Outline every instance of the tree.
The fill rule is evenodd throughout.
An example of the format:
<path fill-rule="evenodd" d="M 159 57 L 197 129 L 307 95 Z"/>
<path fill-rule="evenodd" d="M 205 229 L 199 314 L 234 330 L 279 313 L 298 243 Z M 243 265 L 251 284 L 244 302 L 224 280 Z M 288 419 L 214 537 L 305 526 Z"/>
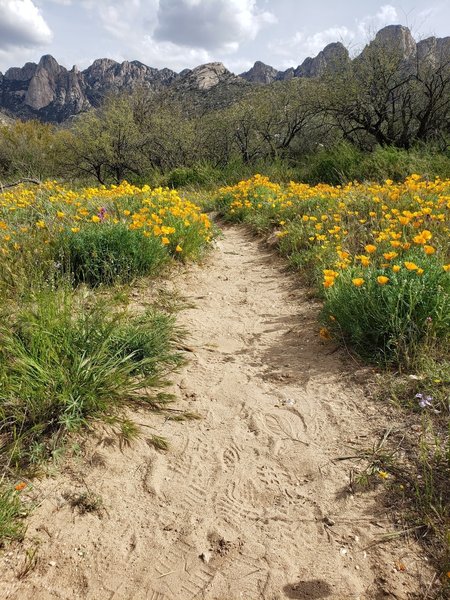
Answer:
<path fill-rule="evenodd" d="M 63 159 L 66 169 L 74 175 L 92 175 L 102 184 L 112 181 L 119 183 L 128 177 L 139 176 L 144 172 L 143 153 L 147 140 L 145 133 L 140 129 L 135 121 L 130 99 L 125 96 L 112 96 L 107 99 L 100 109 L 85 114 L 79 117 L 67 135 L 67 150 Z"/>
<path fill-rule="evenodd" d="M 316 103 L 318 109 L 332 118 L 346 139 L 363 147 L 374 142 L 382 146 L 394 146 L 408 150 L 417 141 L 427 141 L 448 130 L 450 110 L 450 54 L 447 50 L 438 57 L 434 49 L 424 53 L 420 46 L 405 55 L 405 49 L 398 45 L 383 44 L 376 38 L 348 68 L 337 76 L 322 81 L 322 93 L 318 95 Z"/>
<path fill-rule="evenodd" d="M 0 177 L 7 178 L 19 176 L 41 179 L 54 173 L 55 169 L 57 150 L 56 140 L 57 136 L 57 131 L 54 126 L 36 121 L 15 121 L 11 124 L 0 126 Z"/>

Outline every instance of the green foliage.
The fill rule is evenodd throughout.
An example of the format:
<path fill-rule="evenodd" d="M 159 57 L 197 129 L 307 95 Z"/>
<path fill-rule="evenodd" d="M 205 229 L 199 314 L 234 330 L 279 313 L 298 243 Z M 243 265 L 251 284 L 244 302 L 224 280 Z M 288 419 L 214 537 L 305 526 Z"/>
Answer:
<path fill-rule="evenodd" d="M 431 146 L 424 145 L 408 150 L 391 147 L 382 147 L 378 146 L 372 151 L 364 152 L 348 142 L 344 142 L 329 148 L 322 148 L 319 152 L 303 157 L 301 161 L 302 165 L 297 170 L 297 178 L 311 184 L 326 183 L 333 185 L 340 185 L 352 181 L 365 181 L 384 182 L 387 178 L 396 181 L 402 181 L 413 173 L 418 173 L 426 178 L 433 179 L 437 176 L 444 178 L 450 176 L 450 155 L 436 150 Z"/>
<path fill-rule="evenodd" d="M 52 125 L 41 123 L 37 121 L 15 121 L 9 125 L 0 125 L 0 179 L 7 179 L 15 177 L 28 177 L 41 178 L 55 174 L 57 157 L 60 146 L 61 135 Z"/>
<path fill-rule="evenodd" d="M 369 267 L 364 270 L 364 285 L 358 287 L 352 284 L 352 278 L 361 277 L 361 271 L 347 269 L 340 274 L 334 285 L 326 290 L 322 318 L 327 327 L 339 338 L 365 358 L 372 362 L 393 363 L 410 366 L 420 350 L 420 343 L 432 344 L 436 339 L 447 340 L 450 332 L 450 283 L 449 278 L 438 261 L 427 259 L 427 264 L 422 276 L 404 269 L 397 273 Z M 377 276 L 389 276 L 389 282 L 383 286 L 377 282 Z M 420 265 L 420 258 L 413 254 L 404 258 Z"/>
<path fill-rule="evenodd" d="M 60 161 L 62 169 L 76 176 L 89 176 L 94 177 L 102 184 L 108 181 L 113 181 L 118 184 L 126 178 L 138 177 L 142 175 L 142 163 L 143 149 L 145 145 L 146 133 L 139 126 L 134 117 L 132 106 L 127 96 L 107 96 L 98 112 L 89 112 L 78 119 L 71 130 L 66 135 L 66 145 Z"/>
<path fill-rule="evenodd" d="M 172 344 L 175 339 L 181 337 L 181 332 L 176 327 L 176 317 L 150 308 L 142 314 L 118 324 L 116 331 L 111 341 L 111 351 L 124 357 L 132 356 L 137 366 L 136 373 L 143 373 L 147 376 L 155 376 L 161 373 L 162 365 L 166 369 L 172 369 L 181 365 L 183 360 L 181 355 L 173 352 Z"/>
<path fill-rule="evenodd" d="M 127 401 L 142 402 L 151 408 L 158 409 L 165 404 L 164 398 L 153 398 L 150 389 L 163 383 L 162 377 L 180 363 L 179 359 L 171 350 L 171 340 L 174 333 L 174 318 L 148 311 L 136 317 L 127 311 L 113 311 L 105 300 L 90 294 L 74 293 L 67 289 L 47 290 L 36 293 L 32 302 L 11 310 L 4 309 L 0 334 L 0 421 L 9 425 L 4 429 L 1 454 L 15 465 L 29 461 L 37 446 L 44 444 L 47 454 L 51 454 L 60 444 L 65 432 L 75 430 L 86 424 L 90 417 L 106 418 L 117 413 Z"/>
<path fill-rule="evenodd" d="M 23 510 L 18 493 L 4 486 L 0 487 L 0 547 L 8 540 L 21 539 L 24 531 L 24 527 L 21 519 L 23 516 Z"/>
<path fill-rule="evenodd" d="M 140 230 L 132 230 L 124 223 L 105 223 L 100 226 L 96 224 L 86 225 L 75 233 L 66 230 L 58 236 L 54 243 L 55 260 L 61 263 L 62 268 L 70 273 L 75 284 L 85 283 L 91 286 L 97 286 L 101 284 L 111 284 L 115 282 L 128 282 L 137 276 L 154 275 L 160 271 L 169 258 L 166 250 L 159 240 L 153 236 L 145 237 Z"/>
<path fill-rule="evenodd" d="M 350 143 L 342 143 L 329 149 L 324 148 L 308 157 L 303 173 L 302 179 L 312 184 L 325 183 L 332 185 L 338 185 L 350 181 L 359 179 L 361 176 L 361 163 L 363 159 L 363 153 Z"/>
<path fill-rule="evenodd" d="M 179 167 L 172 170 L 166 175 L 166 182 L 168 187 L 177 188 L 189 186 L 208 186 L 215 185 L 222 175 L 220 170 L 214 168 L 206 162 L 192 167 Z"/>

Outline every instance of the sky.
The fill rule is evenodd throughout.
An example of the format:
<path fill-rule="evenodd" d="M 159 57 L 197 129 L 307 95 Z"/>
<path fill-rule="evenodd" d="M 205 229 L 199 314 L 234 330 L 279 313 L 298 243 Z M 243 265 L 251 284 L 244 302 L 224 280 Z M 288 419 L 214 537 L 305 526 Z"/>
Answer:
<path fill-rule="evenodd" d="M 391 24 L 401 24 L 410 27 L 416 40 L 435 35 L 441 37 L 450 35 L 450 0 L 404 0 L 387 3 L 374 0 L 213 0 L 0 0 L 0 71 L 32 61 L 37 63 L 43 54 L 52 54 L 59 63 L 70 69 L 74 63 L 83 70 L 97 58 L 111 58 L 120 62 L 124 60 L 138 60 L 152 67 L 168 67 L 176 71 L 218 60 L 233 72 L 240 73 L 251 67 L 257 59 L 280 69 L 297 66 L 308 56 L 314 56 L 330 42 L 340 41 L 346 45 L 352 54 L 357 54 L 379 28 Z"/>

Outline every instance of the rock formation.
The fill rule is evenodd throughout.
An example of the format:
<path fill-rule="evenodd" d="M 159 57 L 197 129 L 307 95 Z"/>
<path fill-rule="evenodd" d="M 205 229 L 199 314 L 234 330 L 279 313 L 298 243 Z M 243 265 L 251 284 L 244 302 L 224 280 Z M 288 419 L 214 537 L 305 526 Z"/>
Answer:
<path fill-rule="evenodd" d="M 157 91 L 165 89 L 182 100 L 186 104 L 192 100 L 194 111 L 196 105 L 204 107 L 209 101 L 213 109 L 232 103 L 251 85 L 265 85 L 295 77 L 304 78 L 317 78 L 329 73 L 337 73 L 351 63 L 347 49 L 338 41 L 327 46 L 316 56 L 307 58 L 298 67 L 280 71 L 258 60 L 250 70 L 237 76 L 227 70 L 222 63 L 215 62 L 184 70 L 178 74 L 169 69 L 156 69 L 137 61 L 119 63 L 108 58 L 98 59 L 84 71 L 79 71 L 75 66 L 69 71 L 49 55 L 43 56 L 38 64 L 29 62 L 20 68 L 10 68 L 3 76 L 0 72 L 0 110 L 20 118 L 36 118 L 47 121 L 60 122 L 100 104 L 106 94 L 124 91 L 129 91 L 142 87 Z M 410 70 L 418 60 L 434 67 L 450 60 L 450 37 L 442 38 L 431 37 L 416 43 L 407 27 L 399 25 L 389 25 L 378 32 L 372 42 L 366 46 L 356 61 L 362 61 L 379 49 L 398 52 L 402 63 Z"/>
<path fill-rule="evenodd" d="M 256 61 L 253 67 L 248 71 L 241 74 L 240 77 L 251 83 L 264 84 L 269 84 L 276 80 L 280 72 L 274 68 L 260 61 Z"/>

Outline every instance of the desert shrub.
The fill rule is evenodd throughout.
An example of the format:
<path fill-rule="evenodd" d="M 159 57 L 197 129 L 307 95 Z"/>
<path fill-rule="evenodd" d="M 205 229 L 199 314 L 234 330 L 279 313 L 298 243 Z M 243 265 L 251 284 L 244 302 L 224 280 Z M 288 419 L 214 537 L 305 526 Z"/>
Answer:
<path fill-rule="evenodd" d="M 342 143 L 334 147 L 323 149 L 308 157 L 308 159 L 300 174 L 301 179 L 311 184 L 326 183 L 332 185 L 337 185 L 360 178 L 360 166 L 363 159 L 363 153 L 350 143 Z"/>
<path fill-rule="evenodd" d="M 400 364 L 404 366 L 410 366 L 420 348 L 422 342 L 432 343 L 437 339 L 450 339 L 450 279 L 439 261 L 427 259 L 425 264 L 422 258 L 424 269 L 420 275 L 417 269 L 409 270 L 403 266 L 398 272 L 372 267 L 364 269 L 347 269 L 339 275 L 332 286 L 326 290 L 322 317 L 327 326 L 335 335 L 369 361 Z M 422 257 L 413 254 L 404 256 L 405 262 L 420 267 Z"/>
<path fill-rule="evenodd" d="M 63 269 L 69 272 L 75 284 L 85 283 L 91 286 L 102 284 L 108 285 L 117 282 L 128 282 L 137 276 L 154 275 L 160 271 L 169 257 L 164 247 L 156 237 L 145 237 L 139 230 L 130 230 L 124 223 L 105 223 L 100 226 L 94 223 L 87 225 L 74 233 L 68 230 L 60 234 L 56 239 L 54 244 L 56 260 L 61 263 Z"/>
<path fill-rule="evenodd" d="M 424 178 L 433 179 L 438 176 L 442 178 L 450 177 L 450 156 L 429 146 L 420 146 L 407 150 L 402 149 L 391 146 L 377 146 L 371 151 L 363 152 L 350 143 L 342 143 L 330 148 L 325 148 L 301 159 L 301 166 L 297 168 L 296 178 L 311 184 L 325 183 L 333 185 L 345 184 L 350 181 L 367 181 L 384 182 L 387 178 L 397 182 L 403 181 L 412 173 L 420 173 Z"/>
<path fill-rule="evenodd" d="M 177 188 L 188 186 L 205 186 L 214 185 L 221 179 L 221 171 L 206 163 L 202 163 L 193 167 L 179 167 L 174 169 L 167 174 L 166 179 L 168 187 Z"/>

